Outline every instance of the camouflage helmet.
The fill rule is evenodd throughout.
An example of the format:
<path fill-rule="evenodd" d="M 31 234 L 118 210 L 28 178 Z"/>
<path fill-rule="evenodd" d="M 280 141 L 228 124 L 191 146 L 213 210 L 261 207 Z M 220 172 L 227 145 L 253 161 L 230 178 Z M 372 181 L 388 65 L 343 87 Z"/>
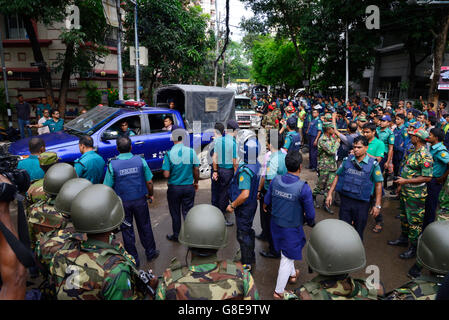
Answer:
<path fill-rule="evenodd" d="M 309 266 L 316 272 L 322 275 L 338 275 L 351 273 L 363 268 L 366 264 L 365 250 L 359 235 L 351 225 L 343 221 L 335 219 L 327 219 L 316 224 L 312 230 L 306 251 L 306 258 Z"/>
<path fill-rule="evenodd" d="M 439 274 L 447 274 L 449 271 L 449 221 L 437 221 L 428 225 L 418 240 L 417 255 L 417 262 L 433 272 Z"/>
<path fill-rule="evenodd" d="M 71 204 L 73 200 L 79 192 L 93 184 L 88 180 L 83 178 L 74 178 L 76 179 L 71 179 L 64 183 L 59 192 L 55 200 L 55 208 L 58 212 L 70 215 Z"/>
<path fill-rule="evenodd" d="M 122 202 L 113 189 L 103 184 L 94 184 L 80 191 L 73 200 L 71 206 L 71 218 L 76 231 L 91 234 L 103 233 L 114 230 L 120 226 L 124 219 L 125 215 Z"/>
<path fill-rule="evenodd" d="M 57 163 L 52 165 L 45 174 L 44 178 L 43 187 L 45 193 L 52 195 L 57 195 L 61 188 L 64 183 L 69 180 L 78 177 L 74 168 L 74 167 L 66 163 Z"/>
<path fill-rule="evenodd" d="M 201 204 L 193 207 L 187 214 L 178 238 L 179 242 L 189 247 L 197 248 L 218 249 L 225 247 L 227 244 L 227 230 L 223 214 L 217 207 L 207 204 Z"/>

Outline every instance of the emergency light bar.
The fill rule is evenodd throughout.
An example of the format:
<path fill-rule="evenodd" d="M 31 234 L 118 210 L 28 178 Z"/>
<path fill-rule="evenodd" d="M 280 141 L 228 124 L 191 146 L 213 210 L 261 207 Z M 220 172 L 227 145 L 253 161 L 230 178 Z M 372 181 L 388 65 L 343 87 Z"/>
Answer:
<path fill-rule="evenodd" d="M 113 104 L 126 107 L 142 107 L 146 106 L 146 105 L 145 101 L 125 100 L 117 100 L 113 102 L 115 103 Z"/>

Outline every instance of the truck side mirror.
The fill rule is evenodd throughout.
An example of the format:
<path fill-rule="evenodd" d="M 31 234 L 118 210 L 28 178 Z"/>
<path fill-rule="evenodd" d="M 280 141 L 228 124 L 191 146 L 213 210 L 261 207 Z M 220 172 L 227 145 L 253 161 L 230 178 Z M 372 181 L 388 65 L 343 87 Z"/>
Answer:
<path fill-rule="evenodd" d="M 117 139 L 118 137 L 119 136 L 117 131 L 109 131 L 107 130 L 102 134 L 101 139 L 102 141 L 113 140 Z"/>

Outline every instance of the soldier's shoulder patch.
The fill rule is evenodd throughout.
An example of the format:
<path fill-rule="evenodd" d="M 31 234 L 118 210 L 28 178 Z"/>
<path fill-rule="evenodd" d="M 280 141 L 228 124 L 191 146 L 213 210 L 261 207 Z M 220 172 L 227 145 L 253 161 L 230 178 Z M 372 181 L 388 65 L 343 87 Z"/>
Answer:
<path fill-rule="evenodd" d="M 446 157 L 447 154 L 444 152 L 442 154 L 441 152 L 441 157 Z"/>
<path fill-rule="evenodd" d="M 424 161 L 424 167 L 428 168 L 429 166 L 430 168 L 430 163 L 426 161 L 425 163 Z"/>
<path fill-rule="evenodd" d="M 378 176 L 382 175 L 381 174 L 381 171 L 379 170 L 378 170 L 374 173 Z"/>
<path fill-rule="evenodd" d="M 244 177 L 242 176 L 241 175 L 239 180 L 240 182 L 244 181 Z"/>
<path fill-rule="evenodd" d="M 406 138 L 408 135 L 408 133 L 405 132 L 404 135 Z"/>

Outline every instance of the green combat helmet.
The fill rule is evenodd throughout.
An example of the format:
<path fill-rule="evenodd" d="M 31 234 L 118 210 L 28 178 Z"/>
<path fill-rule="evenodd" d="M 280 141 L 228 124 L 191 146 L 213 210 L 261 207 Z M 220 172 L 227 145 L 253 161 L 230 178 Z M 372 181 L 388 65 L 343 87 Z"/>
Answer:
<path fill-rule="evenodd" d="M 48 194 L 53 196 L 57 195 L 61 188 L 64 183 L 69 180 L 74 178 L 78 178 L 74 167 L 66 163 L 57 163 L 52 165 L 45 174 L 44 178 L 43 187 L 44 192 Z"/>
<path fill-rule="evenodd" d="M 94 184 L 79 192 L 72 202 L 71 209 L 71 218 L 76 231 L 81 233 L 94 234 L 109 232 L 119 227 L 124 220 L 125 216 L 124 210 L 122 202 L 113 189 L 105 185 L 99 184 Z"/>
<path fill-rule="evenodd" d="M 446 275 L 449 271 L 449 221 L 437 221 L 428 225 L 418 240 L 417 255 L 417 262 L 436 274 Z"/>
<path fill-rule="evenodd" d="M 69 180 L 63 184 L 55 200 L 55 209 L 59 212 L 65 214 L 70 215 L 70 211 L 72 202 L 76 195 L 84 189 L 92 185 L 92 184 L 89 180 L 82 178 L 75 178 Z"/>
<path fill-rule="evenodd" d="M 227 230 L 224 217 L 221 211 L 217 207 L 207 204 L 199 204 L 190 209 L 181 228 L 179 236 L 179 242 L 189 247 L 195 248 L 218 249 L 225 247 L 227 244 Z"/>
<path fill-rule="evenodd" d="M 356 271 L 362 268 L 366 265 L 366 259 L 364 247 L 359 235 L 353 227 L 347 223 L 343 221 L 335 219 L 327 219 L 316 224 L 312 230 L 307 247 L 306 254 L 307 261 L 312 270 L 320 274 L 326 276 L 348 274 Z"/>

